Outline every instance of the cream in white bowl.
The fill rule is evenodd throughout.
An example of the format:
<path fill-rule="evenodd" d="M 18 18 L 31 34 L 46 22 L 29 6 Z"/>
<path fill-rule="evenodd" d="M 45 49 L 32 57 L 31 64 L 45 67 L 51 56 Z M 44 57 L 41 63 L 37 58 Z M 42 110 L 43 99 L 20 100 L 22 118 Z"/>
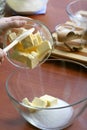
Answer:
<path fill-rule="evenodd" d="M 15 11 L 21 13 L 32 13 L 36 12 L 40 10 L 47 4 L 48 0 L 20 0 L 22 1 L 18 0 L 7 0 L 6 2 L 9 7 Z"/>
<path fill-rule="evenodd" d="M 63 126 L 67 126 L 71 119 L 72 119 L 73 113 L 74 112 L 73 107 L 64 107 L 66 106 L 70 106 L 70 104 L 69 104 L 63 100 L 49 95 L 46 95 L 42 96 L 40 98 L 36 97 L 34 98 L 32 102 L 31 102 L 26 98 L 25 97 L 22 101 L 22 104 L 28 107 L 29 105 L 29 112 L 26 113 L 26 111 L 21 111 L 21 115 L 26 119 L 24 120 L 30 121 L 32 125 L 32 122 L 35 122 L 35 124 L 38 124 L 40 128 L 45 128 L 45 127 L 49 129 L 49 128 L 51 129 L 55 127 L 55 128 L 59 127 L 60 128 Z M 43 109 L 38 109 L 38 108 L 42 108 Z M 31 109 L 30 107 L 31 105 Z"/>

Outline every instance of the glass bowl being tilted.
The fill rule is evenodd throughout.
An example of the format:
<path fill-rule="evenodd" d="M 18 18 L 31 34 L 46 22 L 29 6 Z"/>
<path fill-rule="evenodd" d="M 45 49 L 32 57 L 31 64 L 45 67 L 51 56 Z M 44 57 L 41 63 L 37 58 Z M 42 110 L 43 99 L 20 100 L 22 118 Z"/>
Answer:
<path fill-rule="evenodd" d="M 44 24 L 39 21 L 33 19 L 29 19 L 26 24 L 22 27 L 18 28 L 12 28 L 8 30 L 7 31 L 5 35 L 4 42 L 4 51 L 7 52 L 7 58 L 10 62 L 11 63 L 17 67 L 21 68 L 25 68 L 32 69 L 46 61 L 50 55 L 52 51 L 53 47 L 53 41 L 52 36 L 50 31 Z M 12 45 L 12 41 L 14 43 L 16 43 L 16 45 L 9 49 L 7 49 L 8 44 L 10 46 Z M 31 32 L 29 31 L 32 30 Z"/>

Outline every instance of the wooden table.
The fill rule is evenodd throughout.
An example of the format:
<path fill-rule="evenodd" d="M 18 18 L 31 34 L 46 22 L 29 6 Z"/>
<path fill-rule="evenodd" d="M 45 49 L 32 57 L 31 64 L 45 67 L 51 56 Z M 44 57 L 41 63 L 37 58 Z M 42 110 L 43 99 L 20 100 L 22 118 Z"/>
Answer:
<path fill-rule="evenodd" d="M 5 84 L 6 80 L 8 76 L 11 72 L 13 69 L 17 69 L 13 66 L 5 59 L 4 63 L 0 66 L 0 89 L 1 87 L 0 96 L 0 130 L 38 130 L 38 129 L 34 127 L 25 121 L 17 112 L 11 103 L 6 93 Z M 47 11 L 45 15 L 33 15 L 29 16 L 29 17 L 40 20 L 41 21 L 47 26 L 48 26 L 52 33 L 55 29 L 55 26 L 58 24 L 65 22 L 67 19 L 68 21 L 68 17 L 65 10 L 66 6 L 69 1 L 70 0 L 49 0 L 48 6 L 47 7 Z M 87 130 L 87 110 L 85 110 L 85 112 L 80 116 L 78 120 L 76 120 L 72 126 L 66 129 L 67 130 Z M 12 10 L 11 12 L 8 8 L 7 11 L 6 16 L 10 16 L 13 15 Z"/>

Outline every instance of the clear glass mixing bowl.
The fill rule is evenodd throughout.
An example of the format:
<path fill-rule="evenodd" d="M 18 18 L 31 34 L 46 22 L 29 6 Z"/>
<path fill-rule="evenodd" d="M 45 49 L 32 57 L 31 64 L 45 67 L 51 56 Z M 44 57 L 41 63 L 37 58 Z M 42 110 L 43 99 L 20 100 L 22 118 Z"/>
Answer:
<path fill-rule="evenodd" d="M 45 130 L 58 130 L 63 129 L 71 125 L 84 111 L 87 105 L 87 67 L 79 63 L 73 61 L 57 59 L 48 59 L 45 63 L 38 67 L 32 70 L 26 70 L 20 69 L 11 73 L 8 77 L 7 81 L 6 82 L 6 90 L 9 97 L 11 101 L 14 105 L 13 105 L 22 117 L 28 122 L 34 126 L 41 129 Z M 28 98 L 30 102 L 35 98 L 33 97 L 39 97 L 45 95 L 45 94 L 50 95 L 57 98 L 58 99 L 58 103 L 56 106 L 44 108 L 25 105 L 21 101 L 26 97 Z M 31 111 L 34 110 L 36 111 Z"/>
<path fill-rule="evenodd" d="M 42 56 L 41 55 L 35 58 L 36 59 L 36 58 L 39 59 L 35 61 L 37 62 L 35 66 L 35 67 L 43 63 L 47 60 L 51 53 L 53 48 L 53 39 L 50 31 L 44 24 L 37 20 L 32 19 L 28 19 L 30 20 L 27 20 L 26 26 L 25 24 L 24 26 L 20 28 L 16 28 L 12 28 L 8 30 L 7 31 L 5 35 L 4 42 L 4 48 L 11 43 L 11 42 L 8 37 L 10 31 L 11 32 L 13 33 L 13 36 L 15 32 L 19 34 L 18 36 L 22 35 L 19 33 L 20 32 L 24 31 L 24 29 L 28 30 L 32 28 L 34 28 L 35 29 L 33 33 L 33 35 L 39 32 L 41 37 L 43 41 L 48 41 L 49 43 L 50 48 L 46 51 L 45 52 L 45 47 L 47 50 L 46 44 L 44 47 L 44 43 L 39 49 L 39 52 L 41 52 L 41 50 L 44 50 Z M 19 68 L 23 68 L 26 69 L 24 68 L 32 69 L 31 67 L 27 65 L 26 60 L 25 58 L 23 61 L 24 54 L 21 58 L 20 56 L 19 59 L 17 58 L 19 56 L 16 55 L 18 55 L 18 51 L 16 54 L 16 51 L 14 51 L 14 47 L 10 49 L 7 53 L 7 59 L 8 59 L 10 63 Z M 31 47 L 26 47 L 24 52 L 24 49 L 20 46 L 20 42 L 21 42 L 20 40 L 18 44 L 19 46 L 19 50 L 22 50 L 23 53 L 25 53 L 25 55 L 29 55 L 31 53 L 29 48 Z M 30 50 L 32 50 L 33 53 L 33 50 L 36 54 L 37 45 L 33 46 L 32 48 L 34 48 Z M 36 41 L 34 41 L 38 39 L 33 39 L 35 40 L 33 40 L 36 45 L 36 43 Z M 25 42 L 27 43 L 30 42 L 26 40 Z M 19 29 L 21 30 L 18 32 Z M 30 60 L 27 61 L 31 62 Z M 34 62 L 35 60 L 31 61 Z M 34 38 L 32 37 L 31 37 L 32 39 Z M 15 40 L 14 38 L 13 42 Z M 13 58 L 15 56 L 16 58 Z M 37 43 L 40 44 L 39 42 Z M 18 59 L 19 60 L 15 60 L 17 59 Z M 37 38 L 39 39 L 41 38 Z M 37 40 L 39 41 L 41 40 Z M 29 50 L 29 54 L 28 52 Z M 28 59 L 28 56 L 27 57 Z"/>

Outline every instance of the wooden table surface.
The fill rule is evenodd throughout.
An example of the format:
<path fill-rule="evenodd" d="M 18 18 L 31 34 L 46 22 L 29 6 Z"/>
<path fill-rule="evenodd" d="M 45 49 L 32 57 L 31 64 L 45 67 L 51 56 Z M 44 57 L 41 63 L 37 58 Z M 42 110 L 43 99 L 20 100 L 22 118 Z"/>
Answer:
<path fill-rule="evenodd" d="M 11 72 L 13 69 L 17 69 L 12 65 L 5 59 L 4 63 L 0 66 L 0 90 L 1 88 L 0 95 L 0 130 L 38 130 L 38 129 L 34 127 L 25 121 L 17 112 L 13 106 L 13 105 L 10 101 L 6 93 L 5 84 L 6 80 L 8 76 Z M 68 0 L 49 0 L 48 6 L 47 7 L 47 11 L 45 15 L 32 15 L 27 17 L 29 17 L 40 20 L 41 21 L 51 30 L 52 33 L 55 29 L 55 26 L 58 24 L 62 23 L 69 19 L 68 17 L 65 9 L 67 4 L 70 1 Z M 87 110 L 85 110 L 85 112 L 78 118 L 71 127 L 70 127 L 65 130 L 87 130 Z M 10 16 L 13 15 L 13 12 L 7 8 L 7 11 L 6 16 Z"/>

